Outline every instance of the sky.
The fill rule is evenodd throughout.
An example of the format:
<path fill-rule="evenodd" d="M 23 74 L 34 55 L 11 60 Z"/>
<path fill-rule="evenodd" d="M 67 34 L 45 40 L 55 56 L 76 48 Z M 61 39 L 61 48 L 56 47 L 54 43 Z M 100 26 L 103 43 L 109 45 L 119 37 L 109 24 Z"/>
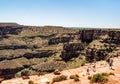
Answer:
<path fill-rule="evenodd" d="M 15 22 L 22 25 L 33 25 L 40 26 L 49 25 L 55 26 L 74 27 L 86 27 L 103 28 L 120 28 L 120 0 L 0 0 L 0 22 Z"/>

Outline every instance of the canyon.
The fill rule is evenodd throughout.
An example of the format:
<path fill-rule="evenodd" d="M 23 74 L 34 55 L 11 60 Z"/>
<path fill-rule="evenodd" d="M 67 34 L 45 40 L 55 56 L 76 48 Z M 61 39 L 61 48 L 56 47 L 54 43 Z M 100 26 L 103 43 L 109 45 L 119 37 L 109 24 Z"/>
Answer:
<path fill-rule="evenodd" d="M 97 28 L 99 29 L 89 28 L 72 28 L 57 26 L 28 26 L 20 25 L 16 23 L 0 23 L 0 78 L 3 79 L 9 79 L 17 77 L 20 77 L 24 75 L 35 75 L 41 73 L 39 72 L 44 72 L 48 73 L 52 72 L 56 69 L 58 68 L 61 70 L 75 68 L 81 66 L 82 66 L 87 62 L 91 62 L 96 61 L 105 60 L 111 56 L 117 57 L 120 53 L 119 51 L 120 49 L 120 29 L 103 29 Z M 24 72 L 26 74 L 21 74 Z"/>

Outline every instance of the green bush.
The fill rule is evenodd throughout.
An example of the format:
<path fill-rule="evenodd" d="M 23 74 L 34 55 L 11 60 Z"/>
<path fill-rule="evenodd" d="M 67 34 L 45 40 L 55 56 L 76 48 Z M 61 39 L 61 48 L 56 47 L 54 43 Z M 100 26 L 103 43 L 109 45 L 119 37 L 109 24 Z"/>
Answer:
<path fill-rule="evenodd" d="M 34 82 L 30 80 L 29 82 L 28 80 L 28 84 L 34 84 Z"/>
<path fill-rule="evenodd" d="M 93 75 L 91 79 L 90 78 L 91 82 L 99 82 L 97 83 L 103 82 L 107 82 L 108 81 L 107 77 L 102 74 L 98 73 L 98 74 Z"/>
<path fill-rule="evenodd" d="M 67 80 L 67 76 L 66 75 L 62 75 L 57 77 L 56 77 L 52 79 L 52 82 L 57 82 L 65 80 Z"/>
<path fill-rule="evenodd" d="M 79 75 L 75 74 L 76 75 L 70 75 L 70 79 L 74 79 L 74 81 L 79 81 Z"/>
<path fill-rule="evenodd" d="M 74 75 L 70 75 L 70 79 L 80 78 L 78 77 L 80 76 L 76 74 Z"/>

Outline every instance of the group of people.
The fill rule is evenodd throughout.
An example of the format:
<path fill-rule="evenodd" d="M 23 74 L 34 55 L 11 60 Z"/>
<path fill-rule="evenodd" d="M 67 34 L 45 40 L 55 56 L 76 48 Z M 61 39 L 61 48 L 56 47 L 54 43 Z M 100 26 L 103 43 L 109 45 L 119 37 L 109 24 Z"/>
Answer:
<path fill-rule="evenodd" d="M 85 74 L 90 75 L 90 71 L 91 67 L 90 64 L 87 68 L 87 73 Z M 96 65 L 95 62 L 92 66 L 93 72 L 96 72 Z"/>
<path fill-rule="evenodd" d="M 113 67 L 113 59 L 114 58 L 110 57 L 109 56 L 108 63 L 110 69 L 114 70 Z M 89 75 L 90 75 L 90 73 L 91 65 L 89 65 L 86 70 L 86 74 Z M 96 66 L 95 62 L 92 66 L 93 73 L 94 72 L 96 72 Z"/>

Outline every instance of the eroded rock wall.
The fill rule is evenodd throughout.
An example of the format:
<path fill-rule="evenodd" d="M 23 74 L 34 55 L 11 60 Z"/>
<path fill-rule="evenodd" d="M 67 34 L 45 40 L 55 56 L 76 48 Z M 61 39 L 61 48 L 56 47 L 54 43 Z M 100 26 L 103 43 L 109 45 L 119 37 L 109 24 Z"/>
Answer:
<path fill-rule="evenodd" d="M 105 30 L 91 29 L 87 30 L 80 30 L 79 33 L 79 39 L 83 42 L 89 43 L 96 39 L 100 39 L 98 38 L 102 35 L 108 34 L 109 31 Z"/>
<path fill-rule="evenodd" d="M 84 44 L 80 43 L 65 43 L 63 46 L 63 51 L 61 53 L 61 58 L 66 61 L 68 61 L 72 58 L 74 58 L 78 56 L 79 56 L 80 52 L 80 51 L 84 50 L 85 47 Z"/>

